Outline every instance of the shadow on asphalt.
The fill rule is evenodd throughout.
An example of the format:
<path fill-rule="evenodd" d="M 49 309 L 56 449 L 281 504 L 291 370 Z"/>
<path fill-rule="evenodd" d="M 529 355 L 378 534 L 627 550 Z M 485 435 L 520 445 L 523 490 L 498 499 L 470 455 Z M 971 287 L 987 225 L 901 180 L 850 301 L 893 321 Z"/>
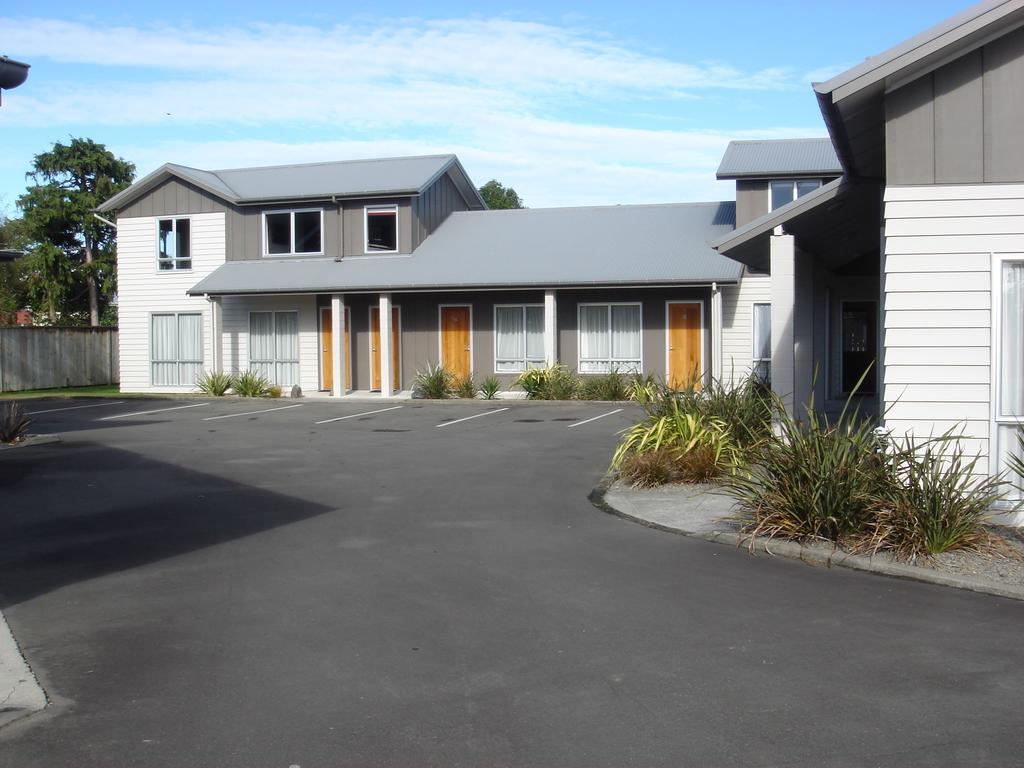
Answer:
<path fill-rule="evenodd" d="M 77 442 L 10 451 L 0 462 L 0 610 L 70 584 L 186 553 L 323 514 L 332 508 L 88 442 Z"/>

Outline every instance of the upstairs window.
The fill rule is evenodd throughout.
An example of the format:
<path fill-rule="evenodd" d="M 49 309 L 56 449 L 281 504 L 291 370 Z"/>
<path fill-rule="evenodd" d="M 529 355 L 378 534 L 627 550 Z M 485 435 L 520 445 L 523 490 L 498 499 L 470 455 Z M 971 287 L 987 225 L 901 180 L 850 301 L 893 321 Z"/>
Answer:
<path fill-rule="evenodd" d="M 376 206 L 365 208 L 365 230 L 366 236 L 365 253 L 396 253 L 398 249 L 397 226 L 397 206 Z"/>
<path fill-rule="evenodd" d="M 162 219 L 158 221 L 158 269 L 162 271 L 179 270 L 188 270 L 192 269 L 190 234 L 190 219 Z"/>
<path fill-rule="evenodd" d="M 315 209 L 264 213 L 264 233 L 265 255 L 277 256 L 282 255 L 319 255 L 323 253 L 322 233 L 323 227 L 323 209 Z"/>
<path fill-rule="evenodd" d="M 771 197 L 771 211 L 781 207 L 819 188 L 821 184 L 820 178 L 810 180 L 798 180 L 774 181 L 770 183 Z"/>

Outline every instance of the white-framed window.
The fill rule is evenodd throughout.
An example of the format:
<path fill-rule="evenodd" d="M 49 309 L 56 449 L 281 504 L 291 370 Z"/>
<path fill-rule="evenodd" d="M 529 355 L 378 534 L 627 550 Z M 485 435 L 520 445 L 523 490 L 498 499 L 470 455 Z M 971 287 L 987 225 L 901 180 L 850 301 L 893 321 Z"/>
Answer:
<path fill-rule="evenodd" d="M 364 227 L 365 237 L 364 250 L 365 254 L 398 253 L 398 234 L 397 230 L 398 210 L 397 205 L 384 205 L 382 206 L 364 206 Z"/>
<path fill-rule="evenodd" d="M 191 222 L 189 218 L 170 218 L 157 220 L 157 263 L 159 271 L 191 270 L 192 266 L 191 253 Z"/>
<path fill-rule="evenodd" d="M 995 260 L 994 290 L 997 315 L 994 355 L 996 359 L 994 397 L 995 443 L 993 473 L 1009 472 L 1007 460 L 1011 454 L 1021 454 L 1017 433 L 1024 421 L 1024 254 L 1007 256 L 997 256 Z"/>
<path fill-rule="evenodd" d="M 544 305 L 496 305 L 494 309 L 495 314 L 494 329 L 495 336 L 494 345 L 495 351 L 494 372 L 499 373 L 509 373 L 522 372 L 530 368 L 541 368 L 545 366 L 544 333 Z"/>
<path fill-rule="evenodd" d="M 580 373 L 608 373 L 614 370 L 624 373 L 640 373 L 642 369 L 642 315 L 640 303 L 580 303 L 578 307 L 578 352 Z"/>
<path fill-rule="evenodd" d="M 250 313 L 249 356 L 249 368 L 274 384 L 284 387 L 290 387 L 299 383 L 299 344 L 298 311 L 263 311 Z"/>
<path fill-rule="evenodd" d="M 770 377 L 772 350 L 771 341 L 771 303 L 754 303 L 752 307 L 752 367 L 753 375 L 761 381 L 770 384 Z"/>
<path fill-rule="evenodd" d="M 203 338 L 201 313 L 154 313 L 150 315 L 150 342 L 151 386 L 193 386 L 203 369 Z"/>
<path fill-rule="evenodd" d="M 801 179 L 797 180 L 771 181 L 770 188 L 771 211 L 781 207 L 821 187 L 822 183 L 821 179 Z"/>
<path fill-rule="evenodd" d="M 264 256 L 323 255 L 323 209 L 303 209 L 286 211 L 263 211 Z"/>

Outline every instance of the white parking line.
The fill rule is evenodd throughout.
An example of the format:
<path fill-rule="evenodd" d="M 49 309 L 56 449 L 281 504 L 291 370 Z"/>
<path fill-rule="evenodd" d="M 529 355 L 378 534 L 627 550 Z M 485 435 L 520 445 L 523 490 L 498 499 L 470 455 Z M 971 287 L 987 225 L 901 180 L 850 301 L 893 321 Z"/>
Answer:
<path fill-rule="evenodd" d="M 620 408 L 604 414 L 599 415 L 589 419 L 568 425 L 569 428 L 572 428 L 584 425 L 605 417 L 613 415 L 622 411 L 624 409 Z"/>
<path fill-rule="evenodd" d="M 505 407 L 481 413 L 455 420 L 435 425 L 438 428 L 450 426 L 454 424 L 489 415 L 509 410 L 509 407 Z"/>
<path fill-rule="evenodd" d="M 211 417 L 207 417 L 202 420 L 206 421 L 253 415 L 270 412 L 302 407 L 303 404 L 296 404 L 287 406 L 265 409 L 249 412 L 227 414 Z"/>
<path fill-rule="evenodd" d="M 169 411 L 198 407 L 209 405 L 209 403 L 199 403 L 197 404 L 192 404 L 152 410 L 122 414 L 99 418 L 97 421 L 111 420 L 116 419 L 147 415 Z"/>
<path fill-rule="evenodd" d="M 35 415 L 61 411 L 73 410 L 98 407 L 110 406 L 124 403 L 126 401 L 115 401 L 113 402 L 107 402 L 84 405 L 50 409 L 27 412 L 25 415 Z"/>
<path fill-rule="evenodd" d="M 405 407 L 403 406 L 393 406 L 376 410 L 344 416 L 314 422 L 315 425 L 325 424 L 348 419 L 396 410 Z"/>

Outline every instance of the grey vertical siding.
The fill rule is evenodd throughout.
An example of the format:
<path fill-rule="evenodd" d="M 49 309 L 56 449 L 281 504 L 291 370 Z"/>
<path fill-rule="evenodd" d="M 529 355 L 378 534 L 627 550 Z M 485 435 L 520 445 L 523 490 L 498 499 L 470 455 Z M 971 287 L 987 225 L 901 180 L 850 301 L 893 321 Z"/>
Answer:
<path fill-rule="evenodd" d="M 442 223 L 451 212 L 468 210 L 469 206 L 448 174 L 444 174 L 419 196 L 412 201 L 412 236 L 414 249 Z"/>
<path fill-rule="evenodd" d="M 765 180 L 736 180 L 736 226 L 740 227 L 769 212 L 770 202 L 769 191 L 769 182 Z"/>
<path fill-rule="evenodd" d="M 0 329 L 0 391 L 9 391 L 110 384 L 119 382 L 118 331 L 112 328 L 68 328 L 10 327 Z"/>
<path fill-rule="evenodd" d="M 138 198 L 126 207 L 117 212 L 120 218 L 220 212 L 231 210 L 232 206 L 190 183 L 171 177 L 158 185 L 148 193 Z"/>
<path fill-rule="evenodd" d="M 543 291 L 494 291 L 490 292 L 429 293 L 392 294 L 393 305 L 400 308 L 401 332 L 402 387 L 411 390 L 417 373 L 439 362 L 439 311 L 442 304 L 470 305 L 472 310 L 473 373 L 477 381 L 494 374 L 506 389 L 510 388 L 518 374 L 497 374 L 494 370 L 494 307 L 498 304 L 543 304 Z M 643 357 L 645 371 L 659 378 L 666 377 L 666 301 L 698 301 L 704 304 L 703 356 L 705 369 L 710 369 L 710 290 L 701 288 L 670 289 L 562 290 L 557 292 L 558 356 L 562 364 L 573 370 L 578 369 L 578 304 L 588 302 L 638 302 L 642 303 Z M 369 308 L 377 306 L 378 296 L 374 295 L 347 295 L 344 299 L 352 314 L 352 381 L 354 389 L 367 390 L 370 384 L 369 327 Z M 324 296 L 318 300 L 321 306 L 330 301 Z"/>
<path fill-rule="evenodd" d="M 886 171 L 888 184 L 900 185 L 1017 182 L 1024 181 L 1024 155 L 1021 151 L 1021 127 L 1024 123 L 1024 100 L 1020 85 L 1024 80 L 1024 29 L 1018 29 L 886 95 Z"/>

